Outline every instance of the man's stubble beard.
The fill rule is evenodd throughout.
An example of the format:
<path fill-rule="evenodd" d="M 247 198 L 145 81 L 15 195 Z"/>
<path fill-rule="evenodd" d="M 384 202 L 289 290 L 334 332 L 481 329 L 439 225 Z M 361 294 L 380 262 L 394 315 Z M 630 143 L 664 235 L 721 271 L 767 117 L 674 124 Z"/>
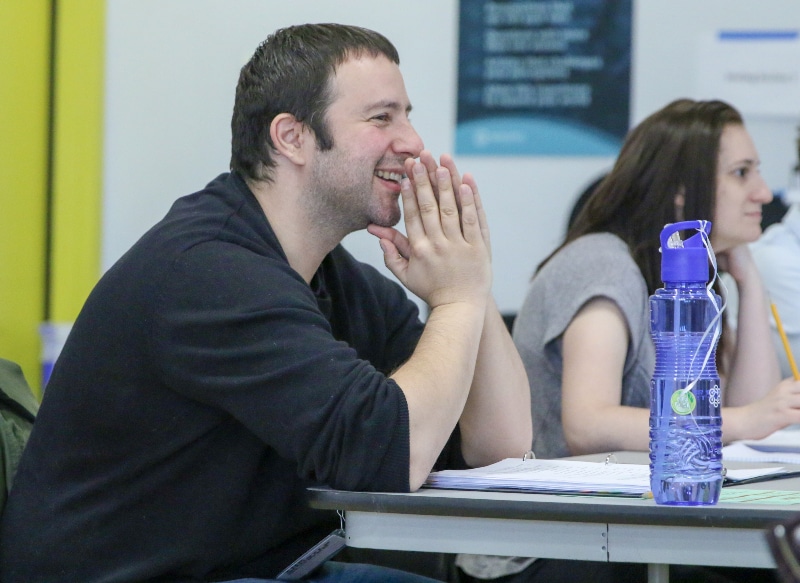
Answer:
<path fill-rule="evenodd" d="M 344 156 L 338 156 L 327 150 L 324 155 L 319 158 L 314 170 L 310 187 L 305 197 L 308 211 L 313 223 L 342 237 L 352 232 L 364 229 L 371 223 L 386 227 L 393 227 L 400 221 L 401 215 L 398 194 L 390 210 L 378 197 L 373 189 L 375 180 L 374 171 L 376 165 L 360 164 L 344 160 Z M 353 168 L 360 169 L 354 173 Z"/>

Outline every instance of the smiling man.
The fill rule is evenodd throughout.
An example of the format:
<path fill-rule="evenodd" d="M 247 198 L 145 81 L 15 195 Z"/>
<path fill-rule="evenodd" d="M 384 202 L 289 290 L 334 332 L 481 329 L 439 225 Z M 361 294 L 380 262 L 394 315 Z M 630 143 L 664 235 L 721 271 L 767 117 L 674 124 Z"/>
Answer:
<path fill-rule="evenodd" d="M 374 31 L 342 25 L 304 25 L 275 31 L 241 71 L 233 112 L 231 173 L 221 174 L 200 191 L 183 198 L 106 273 L 88 299 L 56 365 L 1 523 L 0 577 L 4 582 L 267 581 L 340 525 L 335 513 L 309 509 L 305 489 L 316 484 L 352 490 L 407 491 L 419 488 L 432 468 L 479 466 L 526 452 L 532 442 L 528 384 L 524 369 L 491 296 L 489 233 L 474 179 L 460 175 L 449 155 L 435 161 L 408 120 L 411 108 L 393 45 Z M 403 288 L 351 256 L 339 243 L 349 232 L 366 228 L 379 239 L 389 269 L 431 308 L 425 325 Z M 375 567 L 326 562 L 309 581 L 415 581 L 417 576 Z M 407 237 L 393 227 L 399 220 L 402 197 Z"/>

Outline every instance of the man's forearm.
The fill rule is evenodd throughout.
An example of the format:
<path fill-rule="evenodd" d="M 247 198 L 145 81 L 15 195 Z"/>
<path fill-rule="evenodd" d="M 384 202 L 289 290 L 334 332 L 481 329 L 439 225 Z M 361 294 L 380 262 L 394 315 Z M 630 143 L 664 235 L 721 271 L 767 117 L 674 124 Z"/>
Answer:
<path fill-rule="evenodd" d="M 435 307 L 431 312 L 420 340 L 410 359 L 391 376 L 402 389 L 408 403 L 410 434 L 410 470 L 409 479 L 412 490 L 417 489 L 424 481 L 456 425 L 463 411 L 469 393 L 483 328 L 485 306 L 462 302 Z"/>
<path fill-rule="evenodd" d="M 485 465 L 506 457 L 520 456 L 532 447 L 532 428 L 530 404 L 530 389 L 524 365 L 493 299 L 491 298 L 486 310 L 484 325 L 471 390 L 460 422 L 463 456 L 471 466 Z"/>

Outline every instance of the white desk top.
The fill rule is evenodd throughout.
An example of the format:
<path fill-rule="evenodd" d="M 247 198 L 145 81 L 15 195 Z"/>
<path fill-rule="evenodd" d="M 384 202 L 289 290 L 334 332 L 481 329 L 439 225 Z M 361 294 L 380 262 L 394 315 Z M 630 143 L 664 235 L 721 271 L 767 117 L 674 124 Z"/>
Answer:
<path fill-rule="evenodd" d="M 650 563 L 659 576 L 650 578 L 661 582 L 665 564 L 720 565 L 769 568 L 775 566 L 763 533 L 772 525 L 800 513 L 800 505 L 740 503 L 720 503 L 714 506 L 660 506 L 651 499 L 637 498 L 426 489 L 413 493 L 373 493 L 310 489 L 309 495 L 311 507 L 346 511 L 347 544 L 358 547 L 439 552 L 489 554 L 608 561 Z M 800 490 L 800 477 L 729 487 L 768 490 Z M 617 452 L 618 463 L 645 463 L 646 453 Z M 753 467 L 759 464 L 725 462 L 727 467 Z M 606 459 L 604 454 L 579 458 L 599 461 Z M 792 471 L 800 467 L 781 464 Z"/>

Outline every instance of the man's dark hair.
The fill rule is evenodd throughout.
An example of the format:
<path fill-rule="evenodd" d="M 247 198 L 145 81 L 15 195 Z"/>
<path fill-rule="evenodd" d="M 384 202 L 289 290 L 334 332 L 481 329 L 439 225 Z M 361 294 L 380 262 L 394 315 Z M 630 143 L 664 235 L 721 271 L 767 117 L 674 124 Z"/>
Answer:
<path fill-rule="evenodd" d="M 329 150 L 334 144 L 326 123 L 326 113 L 331 100 L 331 80 L 338 66 L 350 58 L 366 55 L 373 57 L 382 56 L 399 65 L 399 58 L 396 48 L 382 35 L 369 29 L 339 24 L 306 24 L 280 29 L 272 34 L 258 47 L 250 60 L 241 70 L 237 86 L 231 126 L 232 132 L 232 153 L 230 169 L 254 180 L 272 180 L 271 169 L 276 165 L 271 151 L 275 148 L 270 136 L 270 124 L 279 113 L 289 113 L 312 131 L 321 150 Z"/>

